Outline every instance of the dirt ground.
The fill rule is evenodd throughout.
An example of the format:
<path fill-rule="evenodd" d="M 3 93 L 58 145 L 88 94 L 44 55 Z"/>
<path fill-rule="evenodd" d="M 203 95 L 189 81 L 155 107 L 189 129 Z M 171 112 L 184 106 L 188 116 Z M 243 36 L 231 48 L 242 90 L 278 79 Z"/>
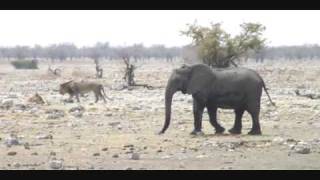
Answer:
<path fill-rule="evenodd" d="M 207 112 L 203 115 L 203 136 L 195 136 L 189 135 L 193 128 L 192 97 L 181 93 L 176 93 L 173 100 L 171 125 L 164 135 L 157 135 L 164 123 L 164 89 L 169 75 L 173 68 L 179 67 L 182 63 L 178 62 L 169 63 L 163 62 L 156 62 L 140 63 L 135 75 L 137 83 L 147 83 L 158 88 L 150 90 L 142 87 L 137 87 L 131 90 L 119 90 L 123 81 L 124 64 L 116 61 L 102 63 L 104 74 L 104 79 L 95 79 L 95 65 L 90 61 L 76 62 L 54 63 L 51 67 L 59 67 L 63 70 L 60 78 L 47 73 L 48 64 L 42 63 L 39 70 L 15 70 L 8 62 L 0 63 L 0 101 L 2 105 L 0 109 L 0 169 L 57 169 L 74 170 L 78 169 L 133 170 L 143 170 L 158 169 L 162 170 L 211 169 L 217 170 L 222 169 L 320 169 L 320 99 L 313 99 L 296 95 L 294 91 L 298 89 L 302 92 L 320 94 L 320 61 L 286 62 L 268 62 L 261 64 L 250 63 L 242 65 L 258 71 L 265 81 L 272 99 L 276 103 L 276 107 L 271 106 L 264 92 L 262 96 L 260 119 L 263 136 L 253 136 L 247 135 L 251 127 L 251 119 L 246 112 L 243 117 L 243 130 L 241 135 L 231 135 L 226 132 L 222 135 L 215 135 L 213 127 L 209 124 Z M 58 93 L 59 84 L 71 79 L 80 80 L 88 80 L 100 82 L 104 85 L 107 96 L 111 98 L 107 103 L 99 102 L 95 105 L 93 93 L 89 93 L 87 97 L 80 97 L 81 103 L 64 103 L 62 99 L 68 99 L 67 95 L 63 96 Z M 232 127 L 234 120 L 234 114 L 232 110 L 218 110 L 218 120 L 227 131 Z M 26 100 L 37 92 L 46 101 L 45 105 L 30 103 Z M 84 114 L 78 115 L 68 111 L 80 105 L 84 107 Z M 60 116 L 53 113 L 60 112 Z"/>

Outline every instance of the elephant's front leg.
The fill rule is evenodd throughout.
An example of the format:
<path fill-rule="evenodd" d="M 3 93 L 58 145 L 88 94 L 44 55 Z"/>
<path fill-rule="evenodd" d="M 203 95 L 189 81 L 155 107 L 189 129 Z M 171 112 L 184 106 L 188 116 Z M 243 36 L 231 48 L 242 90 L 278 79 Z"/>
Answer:
<path fill-rule="evenodd" d="M 217 121 L 217 107 L 213 106 L 209 106 L 211 105 L 207 106 L 208 114 L 209 114 L 209 118 L 211 125 L 215 128 L 216 134 L 220 134 L 224 132 L 225 130 Z"/>
<path fill-rule="evenodd" d="M 190 133 L 193 135 L 201 135 L 204 133 L 201 131 L 202 127 L 202 117 L 204 109 L 205 106 L 201 103 L 199 103 L 195 98 L 193 101 L 193 105 L 194 121 L 194 130 Z"/>

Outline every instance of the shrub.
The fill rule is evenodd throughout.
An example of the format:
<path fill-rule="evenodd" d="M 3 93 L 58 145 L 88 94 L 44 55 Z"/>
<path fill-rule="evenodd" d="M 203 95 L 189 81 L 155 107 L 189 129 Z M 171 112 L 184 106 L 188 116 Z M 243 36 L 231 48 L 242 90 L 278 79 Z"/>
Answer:
<path fill-rule="evenodd" d="M 14 60 L 16 61 L 12 61 L 11 64 L 17 69 L 38 69 L 38 61 L 36 60 Z"/>

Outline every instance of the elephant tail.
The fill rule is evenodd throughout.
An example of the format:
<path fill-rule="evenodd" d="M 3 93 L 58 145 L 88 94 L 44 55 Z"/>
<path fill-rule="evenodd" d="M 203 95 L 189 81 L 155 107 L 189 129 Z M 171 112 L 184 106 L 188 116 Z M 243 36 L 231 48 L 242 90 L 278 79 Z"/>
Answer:
<path fill-rule="evenodd" d="M 261 78 L 263 87 L 267 95 L 270 102 L 273 106 L 276 106 L 276 104 L 272 101 L 270 96 L 267 90 L 265 83 L 261 77 L 259 78 Z"/>

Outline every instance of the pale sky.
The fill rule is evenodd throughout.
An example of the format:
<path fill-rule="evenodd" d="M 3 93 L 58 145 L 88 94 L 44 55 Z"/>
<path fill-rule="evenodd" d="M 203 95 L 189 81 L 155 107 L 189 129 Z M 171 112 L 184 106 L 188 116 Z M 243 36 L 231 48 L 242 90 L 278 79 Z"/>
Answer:
<path fill-rule="evenodd" d="M 227 11 L 217 10 L 207 11 L 201 10 L 193 11 L 177 10 L 179 11 L 167 10 L 160 11 L 154 10 L 146 10 L 138 11 L 134 10 L 124 11 L 112 10 L 98 11 L 10 11 L 1 10 L 0 13 L 0 46 L 30 45 L 39 44 L 44 46 L 55 43 L 68 42 L 75 43 L 78 47 L 94 45 L 97 41 L 104 42 L 109 42 L 111 46 L 126 45 L 131 45 L 134 43 L 143 43 L 146 47 L 155 44 L 163 44 L 169 47 L 185 45 L 190 43 L 191 39 L 180 35 L 180 31 L 185 29 L 187 23 L 193 23 L 196 19 L 200 25 L 209 25 L 210 22 L 224 22 L 222 27 L 232 34 L 237 34 L 240 30 L 239 25 L 244 22 L 259 22 L 266 26 L 266 30 L 264 35 L 269 41 L 268 45 L 274 46 L 285 45 L 320 44 L 320 11 L 279 11 L 275 10 L 269 11 L 242 11 L 238 10 L 234 11 Z"/>

